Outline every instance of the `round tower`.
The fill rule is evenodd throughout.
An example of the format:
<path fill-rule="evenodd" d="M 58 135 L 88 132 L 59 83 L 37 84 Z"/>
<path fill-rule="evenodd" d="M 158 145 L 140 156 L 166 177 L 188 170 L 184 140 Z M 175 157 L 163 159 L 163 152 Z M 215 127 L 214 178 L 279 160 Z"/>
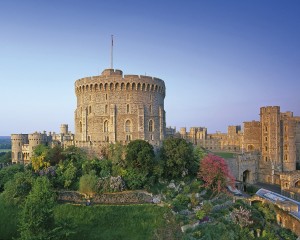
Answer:
<path fill-rule="evenodd" d="M 41 144 L 46 144 L 47 142 L 47 135 L 45 133 L 41 133 L 35 132 L 36 133 L 28 134 L 29 145 L 28 147 L 30 154 L 29 158 L 30 157 L 31 159 L 33 151 L 35 147 Z"/>
<path fill-rule="evenodd" d="M 117 142 L 126 143 L 131 140 L 140 139 L 148 141 L 154 145 L 159 145 L 164 138 L 165 134 L 165 112 L 164 108 L 165 88 L 164 80 L 147 76 L 129 75 L 123 75 L 122 70 L 105 69 L 100 76 L 89 77 L 80 79 L 75 82 L 75 91 L 77 99 L 77 106 L 75 112 L 75 142 L 77 146 L 92 145 L 105 143 L 109 142 L 113 143 Z"/>
<path fill-rule="evenodd" d="M 66 135 L 68 134 L 68 124 L 61 124 L 60 128 L 60 132 L 61 134 Z"/>
<path fill-rule="evenodd" d="M 28 143 L 28 135 L 26 134 L 11 134 L 11 139 L 12 149 L 11 147 L 12 155 L 12 163 L 24 163 L 23 155 L 22 150 L 23 145 Z"/>

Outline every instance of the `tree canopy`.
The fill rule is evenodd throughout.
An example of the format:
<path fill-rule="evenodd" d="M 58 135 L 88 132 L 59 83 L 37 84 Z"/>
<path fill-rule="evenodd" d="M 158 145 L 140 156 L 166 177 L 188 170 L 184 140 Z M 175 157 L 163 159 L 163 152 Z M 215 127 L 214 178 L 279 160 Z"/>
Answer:
<path fill-rule="evenodd" d="M 199 160 L 195 158 L 194 149 L 192 144 L 183 139 L 177 138 L 169 138 L 164 140 L 160 153 L 160 157 L 164 168 L 163 172 L 163 176 L 167 179 L 179 178 L 186 175 L 195 175 L 198 168 L 198 164 Z"/>

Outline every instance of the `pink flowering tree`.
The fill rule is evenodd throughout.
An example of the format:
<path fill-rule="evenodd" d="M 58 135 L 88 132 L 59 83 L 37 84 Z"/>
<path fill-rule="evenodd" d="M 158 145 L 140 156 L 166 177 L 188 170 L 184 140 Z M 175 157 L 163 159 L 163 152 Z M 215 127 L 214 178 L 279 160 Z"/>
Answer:
<path fill-rule="evenodd" d="M 206 189 L 210 189 L 212 190 L 214 194 L 222 192 L 226 192 L 226 188 L 228 185 L 233 186 L 234 186 L 234 178 L 230 172 L 228 166 L 223 158 L 210 154 L 208 154 L 208 155 L 204 157 L 200 163 L 200 167 L 198 173 L 198 178 L 202 180 L 204 182 L 204 186 Z"/>

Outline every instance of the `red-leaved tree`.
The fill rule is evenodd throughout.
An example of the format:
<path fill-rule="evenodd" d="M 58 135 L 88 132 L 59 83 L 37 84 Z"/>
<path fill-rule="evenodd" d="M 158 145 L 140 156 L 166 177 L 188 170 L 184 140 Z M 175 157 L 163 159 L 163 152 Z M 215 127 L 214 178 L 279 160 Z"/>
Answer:
<path fill-rule="evenodd" d="M 234 186 L 234 178 L 230 172 L 228 166 L 223 158 L 210 154 L 208 154 L 208 155 L 204 157 L 200 163 L 200 165 L 197 177 L 202 180 L 204 182 L 204 186 L 206 189 L 210 189 L 215 193 L 225 192 L 226 190 L 226 186 L 231 185 L 229 186 Z"/>

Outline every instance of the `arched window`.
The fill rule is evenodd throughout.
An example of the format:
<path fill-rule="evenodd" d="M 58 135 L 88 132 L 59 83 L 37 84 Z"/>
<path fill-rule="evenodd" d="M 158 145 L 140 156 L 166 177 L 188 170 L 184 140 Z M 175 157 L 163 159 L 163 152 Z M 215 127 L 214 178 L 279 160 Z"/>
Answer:
<path fill-rule="evenodd" d="M 130 131 L 131 133 L 131 124 L 130 120 L 127 120 L 125 123 L 125 132 L 129 133 Z"/>
<path fill-rule="evenodd" d="M 284 160 L 288 160 L 288 156 L 286 155 L 284 155 Z"/>
<path fill-rule="evenodd" d="M 129 113 L 130 113 L 130 105 L 128 103 L 126 107 L 126 112 Z"/>
<path fill-rule="evenodd" d="M 105 120 L 104 123 L 104 132 L 108 132 L 108 120 Z"/>
<path fill-rule="evenodd" d="M 148 128 L 149 132 L 153 132 L 154 129 L 153 124 L 153 120 L 151 120 L 150 119 Z"/>
<path fill-rule="evenodd" d="M 18 152 L 18 160 L 21 160 L 21 152 Z"/>

